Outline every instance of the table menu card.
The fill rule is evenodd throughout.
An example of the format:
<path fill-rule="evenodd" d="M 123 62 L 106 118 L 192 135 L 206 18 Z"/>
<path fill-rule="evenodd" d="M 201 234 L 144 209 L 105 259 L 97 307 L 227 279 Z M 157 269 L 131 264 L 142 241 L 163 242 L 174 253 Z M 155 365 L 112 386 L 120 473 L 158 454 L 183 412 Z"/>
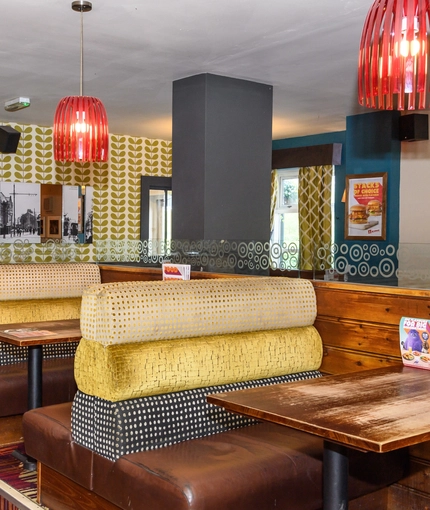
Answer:
<path fill-rule="evenodd" d="M 3 330 L 5 334 L 6 333 L 12 336 L 19 338 L 29 338 L 36 337 L 53 335 L 54 333 L 51 331 L 46 330 L 42 330 L 35 328 L 21 328 L 19 329 L 15 329 Z"/>
<path fill-rule="evenodd" d="M 162 263 L 162 270 L 163 280 L 190 280 L 190 264 L 184 264 Z"/>
<path fill-rule="evenodd" d="M 403 364 L 405 365 L 423 369 L 430 369 L 429 339 L 430 335 L 430 321 L 425 319 L 402 317 L 399 328 L 400 340 L 400 347 Z"/>

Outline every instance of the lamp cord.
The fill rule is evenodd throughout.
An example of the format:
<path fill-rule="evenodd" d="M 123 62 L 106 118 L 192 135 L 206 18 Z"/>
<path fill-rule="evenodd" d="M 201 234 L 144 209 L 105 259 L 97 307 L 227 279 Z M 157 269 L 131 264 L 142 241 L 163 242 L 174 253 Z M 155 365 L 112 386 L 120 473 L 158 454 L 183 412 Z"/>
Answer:
<path fill-rule="evenodd" d="M 81 11 L 81 25 L 80 44 L 80 96 L 83 96 L 83 8 Z"/>

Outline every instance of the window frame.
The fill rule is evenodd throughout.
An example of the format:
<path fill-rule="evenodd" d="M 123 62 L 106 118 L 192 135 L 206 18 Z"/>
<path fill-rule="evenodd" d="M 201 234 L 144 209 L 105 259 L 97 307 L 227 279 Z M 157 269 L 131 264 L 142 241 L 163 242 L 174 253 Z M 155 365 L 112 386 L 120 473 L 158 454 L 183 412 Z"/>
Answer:
<path fill-rule="evenodd" d="M 291 179 L 296 178 L 298 181 L 299 173 L 299 168 L 289 168 L 285 169 L 276 169 L 277 179 L 277 191 L 276 204 L 274 212 L 274 221 L 273 230 L 271 238 L 271 243 L 275 243 L 282 244 L 281 235 L 280 218 L 282 214 L 291 214 L 293 213 L 298 214 L 299 205 L 299 201 L 297 201 L 297 206 L 293 207 L 281 205 L 283 202 L 283 188 L 282 183 L 286 178 Z M 297 242 L 299 246 L 299 239 L 296 241 L 288 241 L 288 244 Z"/>

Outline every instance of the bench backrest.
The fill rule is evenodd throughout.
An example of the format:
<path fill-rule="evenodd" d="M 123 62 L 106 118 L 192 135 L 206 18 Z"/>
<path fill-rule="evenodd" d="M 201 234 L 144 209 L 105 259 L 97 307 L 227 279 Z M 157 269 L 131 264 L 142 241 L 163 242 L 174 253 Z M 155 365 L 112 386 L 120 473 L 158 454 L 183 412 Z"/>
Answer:
<path fill-rule="evenodd" d="M 101 281 L 99 267 L 95 264 L 85 263 L 44 264 L 16 264 L 0 265 L 0 325 L 5 324 L 36 322 L 54 320 L 76 319 L 80 318 L 82 296 L 84 289 Z M 27 348 L 0 343 L 0 365 L 18 363 L 27 359 Z M 73 356 L 77 347 L 77 343 L 64 343 L 45 348 L 45 357 L 66 357 Z"/>
<path fill-rule="evenodd" d="M 307 280 L 261 277 L 237 279 L 161 282 L 126 282 L 95 286 L 83 291 L 81 325 L 82 337 L 75 357 L 75 378 L 79 389 L 84 393 L 112 401 L 117 401 L 202 387 L 265 378 L 318 369 L 322 359 L 322 341 L 313 325 L 316 315 L 316 300 L 312 284 Z"/>

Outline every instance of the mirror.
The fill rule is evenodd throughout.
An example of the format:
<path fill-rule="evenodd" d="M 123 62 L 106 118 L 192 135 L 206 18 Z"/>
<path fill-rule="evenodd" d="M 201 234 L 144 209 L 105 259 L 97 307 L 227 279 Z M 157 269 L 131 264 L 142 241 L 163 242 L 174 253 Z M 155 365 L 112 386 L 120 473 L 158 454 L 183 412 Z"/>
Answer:
<path fill-rule="evenodd" d="M 60 239 L 64 242 L 73 243 L 91 243 L 93 227 L 93 188 L 88 186 L 66 186 L 51 184 L 41 184 L 1 181 L 0 186 L 0 243 L 12 243 L 17 240 L 24 240 L 30 243 L 41 243 L 54 239 Z"/>

